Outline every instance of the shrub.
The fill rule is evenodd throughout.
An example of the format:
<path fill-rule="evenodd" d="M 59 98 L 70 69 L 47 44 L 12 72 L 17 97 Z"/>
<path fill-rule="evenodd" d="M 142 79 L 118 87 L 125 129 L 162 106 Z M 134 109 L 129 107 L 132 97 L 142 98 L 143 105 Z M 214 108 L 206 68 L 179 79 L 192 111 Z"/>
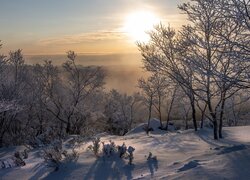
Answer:
<path fill-rule="evenodd" d="M 66 162 L 77 161 L 79 157 L 79 154 L 73 147 L 72 152 L 73 153 L 68 153 L 68 151 L 64 150 L 62 153 L 65 158 L 64 159 Z"/>
<path fill-rule="evenodd" d="M 153 160 L 157 161 L 157 156 L 153 156 L 153 155 L 150 151 L 149 154 L 147 158 L 148 161 Z"/>
<path fill-rule="evenodd" d="M 131 166 L 134 158 L 133 153 L 135 150 L 135 148 L 131 146 L 129 146 L 128 150 L 127 150 L 129 154 L 128 156 L 129 158 L 129 163 Z"/>
<path fill-rule="evenodd" d="M 25 150 L 22 152 L 23 159 L 27 159 L 28 157 L 28 153 L 27 149 L 23 149 Z"/>
<path fill-rule="evenodd" d="M 88 149 L 92 151 L 97 158 L 98 156 L 98 154 L 100 150 L 100 139 L 98 136 L 96 139 L 95 137 L 92 141 L 92 145 L 88 146 Z"/>
<path fill-rule="evenodd" d="M 76 149 L 78 144 L 74 144 L 74 146 L 69 149 L 73 152 L 69 153 L 67 150 L 63 150 L 62 145 L 62 141 L 60 140 L 55 140 L 55 141 L 45 148 L 43 150 L 44 154 L 43 156 L 45 160 L 45 162 L 47 162 L 49 166 L 55 167 L 55 171 L 57 171 L 58 170 L 60 165 L 64 162 L 77 161 L 79 157 L 79 154 Z"/>
<path fill-rule="evenodd" d="M 122 145 L 123 146 L 118 146 L 118 151 L 120 159 L 121 158 L 126 154 L 127 148 L 124 142 Z"/>
<path fill-rule="evenodd" d="M 121 145 L 116 146 L 114 142 L 110 140 L 109 143 L 102 142 L 102 151 L 101 155 L 99 154 L 100 150 L 100 138 L 96 138 L 92 140 L 92 144 L 87 148 L 89 149 L 93 152 L 95 156 L 99 158 L 99 157 L 103 157 L 105 161 L 105 157 L 117 157 L 127 159 L 129 159 L 129 164 L 131 165 L 133 161 L 134 157 L 133 153 L 135 150 L 135 148 L 131 146 L 128 147 L 128 149 L 125 143 L 124 143 Z"/>
<path fill-rule="evenodd" d="M 17 167 L 18 166 L 25 166 L 26 164 L 22 158 L 19 151 L 18 151 L 14 153 L 14 161 Z"/>
<path fill-rule="evenodd" d="M 47 147 L 43 149 L 44 154 L 43 156 L 45 160 L 45 162 L 47 162 L 49 166 L 55 167 L 55 171 L 57 171 L 59 168 L 60 163 L 62 159 L 63 150 L 62 149 L 62 141 L 60 140 L 55 140 L 52 144 Z"/>

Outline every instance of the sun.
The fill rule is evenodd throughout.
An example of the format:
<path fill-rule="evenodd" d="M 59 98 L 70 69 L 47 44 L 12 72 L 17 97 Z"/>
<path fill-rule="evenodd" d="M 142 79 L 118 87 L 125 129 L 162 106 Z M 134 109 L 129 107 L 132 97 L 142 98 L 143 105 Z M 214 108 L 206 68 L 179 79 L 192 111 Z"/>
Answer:
<path fill-rule="evenodd" d="M 129 14 L 126 18 L 125 23 L 123 29 L 124 32 L 132 38 L 132 40 L 136 41 L 147 42 L 149 39 L 149 34 L 148 36 L 147 32 L 153 29 L 154 25 L 158 24 L 159 22 L 159 20 L 154 13 L 145 11 L 139 11 L 141 12 L 136 12 Z"/>

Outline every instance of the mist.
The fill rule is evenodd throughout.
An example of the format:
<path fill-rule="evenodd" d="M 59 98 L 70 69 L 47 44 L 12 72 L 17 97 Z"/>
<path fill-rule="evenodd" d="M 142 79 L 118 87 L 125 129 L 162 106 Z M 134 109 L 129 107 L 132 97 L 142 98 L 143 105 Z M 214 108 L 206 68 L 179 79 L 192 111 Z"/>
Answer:
<path fill-rule="evenodd" d="M 141 77 L 145 76 L 146 72 L 142 68 L 141 56 L 138 52 L 133 54 L 104 54 L 106 55 L 100 54 L 79 54 L 77 57 L 77 64 L 84 66 L 102 66 L 106 70 L 105 89 L 108 91 L 112 89 L 116 89 L 120 92 L 124 93 L 131 94 L 138 90 L 137 84 L 137 80 Z M 59 66 L 63 64 L 67 59 L 66 53 L 65 55 L 29 55 L 25 56 L 27 64 L 42 64 L 44 60 L 51 60 L 54 65 Z"/>

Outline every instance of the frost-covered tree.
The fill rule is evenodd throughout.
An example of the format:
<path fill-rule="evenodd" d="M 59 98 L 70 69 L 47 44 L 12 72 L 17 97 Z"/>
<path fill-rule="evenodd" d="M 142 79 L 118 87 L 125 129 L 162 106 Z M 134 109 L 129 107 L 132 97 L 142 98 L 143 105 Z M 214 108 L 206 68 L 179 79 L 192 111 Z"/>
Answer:
<path fill-rule="evenodd" d="M 233 0 L 223 1 L 221 0 L 220 3 L 221 6 L 219 7 L 225 12 L 227 12 L 223 15 L 228 18 L 233 18 L 235 21 L 235 23 L 239 23 L 246 27 L 248 29 L 250 29 L 250 4 L 249 0 Z"/>
<path fill-rule="evenodd" d="M 1 83 L 4 77 L 3 76 L 3 72 L 5 69 L 7 63 L 7 59 L 5 55 L 1 54 L 0 55 L 0 69 L 1 77 L 0 75 L 1 80 L 0 78 L 1 81 Z M 0 41 L 0 50 L 2 48 L 1 39 Z"/>
<path fill-rule="evenodd" d="M 35 117 L 36 121 L 35 122 L 34 120 L 32 125 L 35 129 L 36 133 L 36 135 L 44 134 L 49 125 L 55 123 L 48 120 L 53 118 L 49 114 L 51 113 L 53 116 L 57 114 L 59 115 L 60 108 L 58 106 L 58 109 L 54 108 L 53 107 L 55 101 L 58 100 L 57 95 L 59 95 L 60 87 L 59 89 L 60 85 L 61 82 L 59 78 L 59 73 L 58 69 L 54 65 L 53 67 L 52 61 L 47 60 L 46 59 L 42 65 L 38 64 L 34 65 L 32 69 L 33 74 L 32 79 L 30 84 L 33 88 L 32 92 L 30 95 L 32 96 L 29 102 L 32 106 L 33 114 L 33 118 Z M 60 135 L 63 130 L 62 127 L 62 123 L 60 119 L 59 121 L 61 125 L 60 128 Z M 59 118 L 60 117 L 56 118 L 58 120 Z M 56 111 L 56 114 L 52 114 L 55 113 Z"/>
<path fill-rule="evenodd" d="M 2 71 L 1 71 L 0 100 L 3 102 L 9 102 L 14 103 L 16 107 L 23 107 L 21 112 L 21 110 L 16 111 L 12 109 L 12 110 L 5 111 L 1 113 L 1 120 L 3 127 L 1 128 L 5 128 L 4 133 L 5 138 L 5 143 L 10 143 L 14 144 L 20 141 L 22 138 L 23 129 L 25 128 L 26 119 L 28 115 L 29 111 L 26 110 L 26 106 L 27 100 L 29 96 L 28 92 L 28 73 L 27 68 L 29 67 L 24 64 L 24 58 L 21 49 L 14 51 L 9 52 L 9 57 L 1 56 L 1 67 Z"/>
<path fill-rule="evenodd" d="M 163 102 L 166 97 L 165 95 L 167 94 L 167 88 L 171 89 L 170 88 L 171 84 L 170 80 L 165 77 L 166 76 L 161 76 L 160 74 L 156 73 L 157 74 L 153 74 L 154 78 L 152 78 L 152 85 L 154 89 L 155 87 L 155 96 L 154 100 L 153 105 L 155 108 L 157 112 L 159 120 L 160 120 L 160 128 L 163 128 L 162 117 L 162 110 Z"/>
<path fill-rule="evenodd" d="M 228 99 L 226 104 L 225 107 L 225 117 L 227 125 L 230 126 L 246 125 L 248 120 L 247 115 L 248 117 L 248 111 L 250 97 L 249 95 L 249 91 L 241 91 L 239 92 L 238 92 L 233 96 Z"/>
<path fill-rule="evenodd" d="M 6 80 L 7 76 L 6 69 L 7 63 L 7 59 L 5 55 L 1 54 L 0 55 L 0 98 L 3 99 L 4 83 Z M 1 41 L 0 40 L 0 50 L 2 47 Z"/>
<path fill-rule="evenodd" d="M 23 50 L 19 49 L 15 51 L 11 51 L 9 54 L 9 64 L 13 66 L 14 83 L 16 87 L 17 86 L 19 82 L 21 77 L 24 64 L 24 58 L 22 52 L 22 51 Z"/>
<path fill-rule="evenodd" d="M 79 121 L 83 122 L 84 121 L 86 120 L 86 115 L 88 115 L 84 113 L 88 110 L 84 112 L 81 111 L 85 108 L 84 100 L 85 101 L 95 93 L 103 88 L 104 82 L 105 73 L 101 67 L 84 67 L 80 68 L 80 67 L 76 65 L 76 60 L 77 54 L 73 51 L 69 51 L 67 54 L 68 60 L 67 62 L 63 64 L 63 66 L 67 74 L 67 77 L 68 85 L 67 85 L 70 97 L 70 98 L 67 103 L 71 104 L 70 105 L 67 109 L 64 109 L 66 116 L 67 126 L 66 130 L 68 133 L 71 132 L 71 126 Z M 73 121 L 72 118 L 76 118 Z"/>
<path fill-rule="evenodd" d="M 46 91 L 49 102 L 49 106 L 47 106 L 47 110 L 57 119 L 61 122 L 61 126 L 66 128 L 66 133 L 79 133 L 80 129 L 85 125 L 87 119 L 90 114 L 87 103 L 88 99 L 93 97 L 98 91 L 102 90 L 104 83 L 104 77 L 105 75 L 103 69 L 99 67 L 82 67 L 77 65 L 75 61 L 77 56 L 75 52 L 69 51 L 67 55 L 68 61 L 63 64 L 63 78 L 59 78 L 58 74 L 54 76 L 50 76 L 50 73 L 56 73 L 54 68 L 50 63 L 45 67 L 49 70 L 44 74 L 49 73 L 49 77 L 45 78 L 45 82 L 48 88 Z M 57 84 L 59 80 L 61 83 Z"/>
<path fill-rule="evenodd" d="M 143 100 L 148 109 L 148 120 L 146 129 L 149 129 L 150 125 L 150 122 L 152 115 L 153 106 L 155 97 L 156 97 L 157 89 L 154 84 L 156 80 L 154 76 L 150 76 L 150 77 L 146 79 L 142 78 L 138 80 L 138 87 L 141 89 L 143 97 Z"/>
<path fill-rule="evenodd" d="M 139 45 L 143 58 L 144 67 L 151 72 L 158 72 L 169 77 L 178 84 L 189 99 L 191 105 L 194 128 L 197 129 L 196 116 L 196 101 L 203 101 L 209 112 L 206 116 L 212 121 L 214 128 L 214 138 L 222 137 L 222 129 L 223 125 L 224 111 L 226 100 L 242 89 L 249 88 L 249 30 L 247 26 L 249 5 L 246 1 L 238 1 L 206 0 L 193 0 L 189 3 L 184 3 L 178 7 L 182 12 L 187 15 L 189 25 L 184 26 L 178 34 L 172 28 L 167 28 L 160 24 L 150 34 L 151 39 L 149 43 Z"/>
<path fill-rule="evenodd" d="M 0 147 L 2 147 L 4 142 L 4 138 L 6 134 L 10 133 L 12 132 L 10 131 L 14 129 L 10 127 L 16 127 L 16 123 L 18 122 L 14 120 L 16 119 L 18 113 L 21 111 L 22 111 L 23 108 L 16 103 L 18 102 L 12 101 L 0 100 Z"/>
<path fill-rule="evenodd" d="M 204 99 L 209 111 L 209 116 L 206 116 L 213 122 L 214 130 L 214 139 L 218 139 L 218 120 L 219 122 L 219 137 L 222 137 L 223 118 L 226 99 L 234 95 L 239 90 L 248 86 L 249 62 L 244 50 L 236 46 L 234 42 L 242 42 L 244 36 L 245 28 L 233 20 L 224 18 L 223 10 L 219 8 L 221 1 L 219 0 L 195 0 L 190 3 L 185 3 L 178 7 L 187 15 L 191 25 L 183 28 L 182 35 L 182 39 L 185 45 L 185 47 L 188 51 L 185 55 L 185 63 L 188 66 L 193 67 L 193 71 L 196 84 L 197 95 Z"/>
<path fill-rule="evenodd" d="M 169 27 L 165 27 L 164 25 L 160 24 L 150 33 L 150 40 L 148 44 L 142 43 L 138 44 L 140 50 L 143 57 L 143 62 L 145 69 L 149 71 L 154 73 L 158 73 L 169 78 L 180 87 L 187 96 L 189 98 L 192 109 L 192 114 L 193 122 L 195 130 L 197 130 L 196 115 L 195 98 L 194 85 L 193 72 L 191 68 L 186 66 L 183 62 L 185 52 L 185 48 L 182 48 L 179 39 L 180 39 L 173 28 Z"/>
<path fill-rule="evenodd" d="M 174 103 L 176 99 L 177 95 L 178 88 L 178 84 L 175 84 L 173 82 L 171 87 L 170 85 L 167 89 L 167 91 L 168 91 L 166 95 L 169 97 L 169 102 L 167 108 L 168 108 L 167 111 L 167 120 L 165 129 L 168 130 L 168 128 L 169 124 L 172 111 L 174 107 Z"/>
<path fill-rule="evenodd" d="M 135 120 L 135 116 L 134 113 L 136 104 L 140 101 L 140 97 L 139 94 L 135 93 L 134 95 L 130 96 L 126 94 L 122 94 L 118 92 L 119 91 L 112 89 L 107 95 L 107 99 L 105 105 L 105 109 L 104 113 L 108 120 L 107 127 L 108 125 L 107 129 L 112 133 L 114 133 L 119 135 L 123 135 L 131 129 L 133 121 Z"/>

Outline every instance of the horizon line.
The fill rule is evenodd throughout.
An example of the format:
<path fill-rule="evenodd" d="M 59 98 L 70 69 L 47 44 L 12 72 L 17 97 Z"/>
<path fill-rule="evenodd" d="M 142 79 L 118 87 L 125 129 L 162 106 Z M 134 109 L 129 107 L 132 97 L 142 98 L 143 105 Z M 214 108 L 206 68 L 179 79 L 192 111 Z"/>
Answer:
<path fill-rule="evenodd" d="M 99 56 L 106 55 L 123 55 L 134 54 L 138 55 L 141 53 L 139 52 L 120 52 L 122 53 L 114 52 L 87 52 L 89 53 L 81 52 L 79 53 L 75 51 L 77 55 L 95 55 Z M 24 54 L 24 56 L 60 56 L 67 55 L 67 52 L 63 53 L 50 53 L 46 54 L 42 53 L 40 54 L 38 53 L 32 54 L 33 53 L 29 54 L 31 53 L 27 54 Z"/>

